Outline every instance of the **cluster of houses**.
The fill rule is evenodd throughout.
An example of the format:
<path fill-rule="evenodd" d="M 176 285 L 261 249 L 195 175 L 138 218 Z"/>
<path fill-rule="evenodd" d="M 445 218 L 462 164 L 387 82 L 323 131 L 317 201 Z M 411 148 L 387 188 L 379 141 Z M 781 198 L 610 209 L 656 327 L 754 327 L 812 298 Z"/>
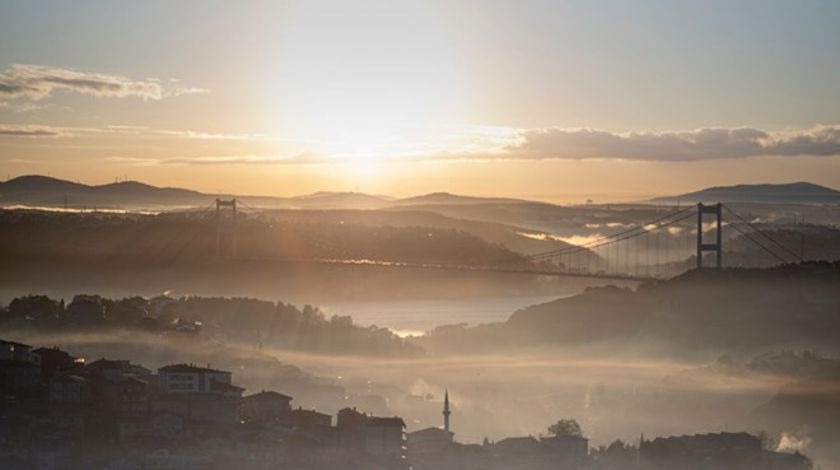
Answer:
<path fill-rule="evenodd" d="M 340 410 L 335 426 L 331 415 L 291 406 L 292 397 L 273 391 L 265 391 L 243 396 L 244 389 L 232 383 L 230 372 L 193 364 L 175 364 L 161 367 L 155 372 L 129 361 L 103 359 L 87 362 L 57 348 L 33 348 L 26 344 L 0 340 L 0 388 L 3 394 L 0 404 L 0 460 L 2 469 L 123 468 L 129 469 L 200 468 L 349 468 L 357 468 L 407 469 L 405 450 L 405 423 L 399 417 L 374 417 L 350 408 Z"/>
<path fill-rule="evenodd" d="M 57 348 L 33 348 L 26 344 L 0 340 L 0 469 L 228 469 L 331 469 L 468 470 L 615 469 L 740 469 L 807 470 L 811 465 L 803 455 L 764 451 L 759 438 L 740 432 L 642 440 L 637 449 L 613 455 L 591 452 L 587 438 L 575 435 L 513 437 L 483 444 L 459 444 L 449 428 L 450 407 L 447 393 L 443 410 L 443 425 L 407 433 L 400 417 L 375 417 L 349 407 L 338 411 L 334 424 L 332 415 L 292 406 L 293 398 L 273 390 L 244 395 L 245 389 L 232 383 L 232 373 L 194 364 L 173 364 L 158 368 L 156 372 L 125 360 L 98 359 L 89 363 Z"/>

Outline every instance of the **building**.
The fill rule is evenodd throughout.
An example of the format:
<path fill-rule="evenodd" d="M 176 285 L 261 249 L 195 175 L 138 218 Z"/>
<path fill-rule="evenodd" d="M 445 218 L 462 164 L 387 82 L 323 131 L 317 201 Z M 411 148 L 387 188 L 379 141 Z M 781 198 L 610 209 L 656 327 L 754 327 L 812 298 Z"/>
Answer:
<path fill-rule="evenodd" d="M 441 451 L 453 444 L 454 438 L 454 433 L 440 428 L 431 427 L 406 434 L 407 446 L 412 452 L 419 453 L 433 453 Z"/>
<path fill-rule="evenodd" d="M 415 453 L 436 453 L 441 452 L 450 447 L 454 440 L 454 434 L 450 429 L 450 418 L 451 412 L 448 391 L 446 389 L 442 413 L 443 417 L 443 428 L 431 427 L 423 429 L 407 434 L 406 438 L 408 447 Z"/>
<path fill-rule="evenodd" d="M 0 360 L 0 390 L 14 395 L 28 392 L 38 387 L 41 383 L 41 371 L 39 365 L 28 360 L 12 359 Z"/>
<path fill-rule="evenodd" d="M 242 417 L 247 422 L 255 422 L 279 419 L 283 416 L 291 412 L 292 409 L 290 404 L 292 397 L 286 395 L 275 391 L 264 391 L 243 397 L 242 402 Z"/>
<path fill-rule="evenodd" d="M 87 375 L 96 376 L 105 380 L 114 381 L 120 379 L 129 373 L 129 360 L 113 360 L 101 358 L 85 365 L 85 372 Z"/>
<path fill-rule="evenodd" d="M 699 470 L 727 468 L 732 470 L 761 468 L 762 446 L 759 438 L 746 433 L 723 433 L 662 437 L 640 443 L 639 456 L 640 462 L 645 468 L 674 470 L 685 469 Z"/>
<path fill-rule="evenodd" d="M 11 360 L 31 362 L 36 364 L 40 364 L 40 357 L 36 356 L 32 354 L 32 347 L 29 345 L 12 341 L 8 341 L 0 339 L 0 360 Z"/>
<path fill-rule="evenodd" d="M 42 374 L 46 380 L 58 373 L 70 370 L 76 367 L 80 364 L 80 359 L 73 356 L 57 347 L 48 348 L 42 347 L 32 351 L 33 354 L 37 355 L 40 359 Z"/>
<path fill-rule="evenodd" d="M 160 393 L 212 393 L 211 387 L 214 382 L 220 384 L 231 385 L 231 373 L 224 371 L 212 369 L 208 367 L 201 367 L 190 364 L 177 364 L 158 368 L 158 389 Z"/>
<path fill-rule="evenodd" d="M 65 374 L 54 375 L 49 381 L 49 401 L 53 404 L 79 404 L 86 403 L 89 398 L 89 393 L 87 381 L 84 377 L 67 373 Z"/>
<path fill-rule="evenodd" d="M 665 437 L 646 441 L 642 439 L 639 449 L 639 463 L 644 469 L 707 470 L 725 468 L 731 470 L 809 470 L 813 468 L 811 460 L 799 453 L 786 453 L 763 450 L 760 438 L 744 432 L 734 433 L 716 433 Z"/>
<path fill-rule="evenodd" d="M 143 417 L 147 415 L 149 411 L 149 385 L 146 381 L 133 376 L 128 376 L 106 384 L 104 390 L 104 398 L 112 412 L 119 418 Z"/>
<path fill-rule="evenodd" d="M 558 460 L 569 462 L 583 462 L 587 459 L 589 452 L 588 439 L 577 436 L 553 436 L 540 438 L 540 442 L 546 450 L 555 454 Z"/>
<path fill-rule="evenodd" d="M 378 456 L 382 456 L 396 458 L 403 458 L 406 450 L 405 441 L 405 422 L 400 417 L 370 417 L 363 429 L 365 446 L 364 449 L 367 454 Z"/>
<path fill-rule="evenodd" d="M 306 428 L 325 427 L 330 427 L 332 424 L 332 418 L 330 415 L 318 412 L 314 410 L 307 410 L 300 408 L 294 409 L 282 417 L 281 419 L 284 424 L 290 427 L 308 429 Z"/>

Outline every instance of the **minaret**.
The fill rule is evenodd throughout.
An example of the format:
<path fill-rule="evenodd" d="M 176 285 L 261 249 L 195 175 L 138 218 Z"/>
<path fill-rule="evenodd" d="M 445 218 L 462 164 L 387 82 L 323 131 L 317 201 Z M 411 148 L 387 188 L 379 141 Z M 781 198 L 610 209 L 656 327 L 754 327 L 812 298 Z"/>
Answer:
<path fill-rule="evenodd" d="M 450 416 L 451 414 L 449 402 L 448 389 L 445 391 L 444 406 L 442 413 L 444 417 L 444 429 L 446 432 L 450 432 Z"/>

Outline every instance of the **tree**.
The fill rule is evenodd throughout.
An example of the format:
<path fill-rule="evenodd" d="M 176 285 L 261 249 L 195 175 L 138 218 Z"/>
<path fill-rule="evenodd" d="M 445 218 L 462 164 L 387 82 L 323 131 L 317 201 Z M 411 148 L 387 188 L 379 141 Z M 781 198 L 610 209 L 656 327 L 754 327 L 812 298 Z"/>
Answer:
<path fill-rule="evenodd" d="M 548 434 L 558 437 L 583 437 L 582 429 L 577 421 L 573 419 L 560 419 L 557 423 L 553 424 L 548 427 Z"/>

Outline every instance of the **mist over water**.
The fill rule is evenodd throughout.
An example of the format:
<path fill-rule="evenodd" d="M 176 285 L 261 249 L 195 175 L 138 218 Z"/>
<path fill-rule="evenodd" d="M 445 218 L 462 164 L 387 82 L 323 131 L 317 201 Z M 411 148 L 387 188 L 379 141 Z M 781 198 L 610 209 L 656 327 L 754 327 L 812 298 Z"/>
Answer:
<path fill-rule="evenodd" d="M 374 325 L 388 328 L 401 336 L 412 335 L 421 335 L 439 326 L 464 323 L 473 326 L 484 323 L 503 322 L 507 320 L 511 313 L 524 307 L 572 295 L 572 294 L 549 296 L 489 297 L 443 300 L 406 300 L 367 302 L 363 301 L 337 302 L 327 301 L 319 306 L 328 315 L 350 315 L 358 325 Z"/>

